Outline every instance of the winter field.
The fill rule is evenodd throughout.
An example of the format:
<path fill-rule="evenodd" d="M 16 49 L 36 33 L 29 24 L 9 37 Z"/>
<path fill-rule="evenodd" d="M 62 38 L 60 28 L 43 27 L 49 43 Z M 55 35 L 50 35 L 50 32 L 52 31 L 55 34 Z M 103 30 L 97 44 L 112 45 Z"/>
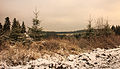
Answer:
<path fill-rule="evenodd" d="M 120 52 L 119 41 L 119 37 L 115 36 L 110 38 L 108 37 L 104 38 L 106 39 L 100 38 L 94 38 L 94 41 L 92 41 L 85 39 L 78 39 L 80 40 L 73 39 L 65 40 L 57 39 L 53 39 L 38 41 L 30 43 L 23 45 L 23 44 L 19 42 L 13 43 L 8 41 L 2 43 L 0 54 L 0 69 L 119 69 L 120 67 Z M 117 40 L 114 40 L 115 39 Z"/>
<path fill-rule="evenodd" d="M 117 48 L 111 49 L 105 50 L 107 49 L 102 49 L 98 48 L 89 52 L 78 54 L 80 55 L 69 55 L 68 57 L 64 57 L 55 53 L 55 56 L 54 57 L 49 55 L 47 55 L 47 54 L 40 58 L 29 62 L 28 61 L 26 65 L 11 66 L 7 66 L 5 63 L 1 63 L 0 66 L 1 69 L 5 68 L 6 69 L 120 69 L 120 47 Z"/>

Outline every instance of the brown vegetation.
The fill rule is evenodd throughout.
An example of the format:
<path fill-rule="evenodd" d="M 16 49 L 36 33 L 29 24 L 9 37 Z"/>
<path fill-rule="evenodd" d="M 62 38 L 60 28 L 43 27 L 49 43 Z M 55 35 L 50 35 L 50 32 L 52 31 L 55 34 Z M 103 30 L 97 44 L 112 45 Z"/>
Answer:
<path fill-rule="evenodd" d="M 68 56 L 70 54 L 79 54 L 79 53 L 94 49 L 95 48 L 103 48 L 107 49 L 110 48 L 114 48 L 118 46 L 119 44 L 120 46 L 120 36 L 116 36 L 112 35 L 107 37 L 106 36 L 100 37 L 94 37 L 89 39 L 85 38 L 87 39 L 82 38 L 78 39 L 73 38 L 71 39 L 53 39 L 38 41 L 32 42 L 32 43 L 28 45 L 28 44 L 23 45 L 22 42 L 16 42 L 15 44 L 11 44 L 11 42 L 9 41 L 3 42 L 0 47 L 0 62 L 6 62 L 8 66 L 9 65 L 16 65 L 14 66 L 21 64 L 19 65 L 23 64 L 21 65 L 27 64 L 25 63 L 31 61 L 29 60 L 34 60 L 40 57 L 41 57 L 41 55 L 49 54 L 50 55 L 54 55 L 55 53 L 60 55 L 63 56 Z"/>

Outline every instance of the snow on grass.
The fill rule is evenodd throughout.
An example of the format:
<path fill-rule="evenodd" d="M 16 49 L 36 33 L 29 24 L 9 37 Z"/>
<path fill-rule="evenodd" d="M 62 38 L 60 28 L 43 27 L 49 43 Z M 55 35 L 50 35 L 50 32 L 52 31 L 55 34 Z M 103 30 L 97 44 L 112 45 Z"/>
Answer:
<path fill-rule="evenodd" d="M 1 65 L 2 68 L 2 66 L 10 69 L 45 69 L 43 68 L 50 69 L 120 69 L 120 46 L 119 48 L 109 49 L 107 50 L 98 48 L 90 52 L 86 53 L 82 53 L 78 55 L 70 55 L 66 58 L 60 55 L 56 54 L 55 54 L 56 56 L 54 57 L 49 55 L 45 55 L 42 57 L 36 60 L 31 61 L 26 64 L 28 65 L 21 65 L 13 67 L 11 66 L 5 66 L 5 64 Z"/>

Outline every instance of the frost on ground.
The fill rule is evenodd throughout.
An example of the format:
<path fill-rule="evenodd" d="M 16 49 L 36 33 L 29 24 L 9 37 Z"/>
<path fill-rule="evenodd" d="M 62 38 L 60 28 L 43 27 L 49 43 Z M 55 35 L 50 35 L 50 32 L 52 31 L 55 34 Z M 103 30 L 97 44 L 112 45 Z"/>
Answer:
<path fill-rule="evenodd" d="M 106 49 L 99 49 L 99 48 L 92 51 L 88 53 L 83 53 L 79 55 L 69 55 L 68 57 L 64 57 L 57 54 L 56 55 L 55 57 L 52 57 L 48 55 L 44 55 L 44 56 L 36 60 L 28 62 L 27 65 L 21 65 L 13 67 L 11 66 L 6 66 L 5 63 L 1 63 L 0 66 L 1 68 L 0 69 L 2 68 L 11 69 L 120 69 L 120 46 L 119 48 L 104 50 Z"/>

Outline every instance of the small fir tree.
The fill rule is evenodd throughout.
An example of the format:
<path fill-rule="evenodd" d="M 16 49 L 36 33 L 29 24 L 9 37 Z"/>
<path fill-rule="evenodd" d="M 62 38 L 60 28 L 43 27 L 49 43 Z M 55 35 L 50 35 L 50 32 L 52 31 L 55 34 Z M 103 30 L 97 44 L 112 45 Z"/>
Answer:
<path fill-rule="evenodd" d="M 5 19 L 5 23 L 3 29 L 4 32 L 10 32 L 10 22 L 9 17 L 6 17 Z"/>
<path fill-rule="evenodd" d="M 26 28 L 24 22 L 24 20 L 21 27 L 21 33 L 26 33 Z"/>

